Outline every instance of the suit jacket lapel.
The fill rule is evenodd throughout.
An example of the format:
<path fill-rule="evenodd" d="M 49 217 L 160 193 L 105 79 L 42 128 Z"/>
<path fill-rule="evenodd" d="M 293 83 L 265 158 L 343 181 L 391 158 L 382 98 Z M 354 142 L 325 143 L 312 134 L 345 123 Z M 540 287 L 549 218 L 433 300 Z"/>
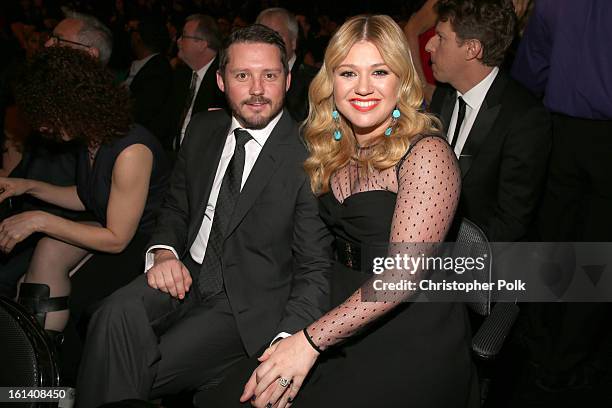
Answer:
<path fill-rule="evenodd" d="M 204 111 L 213 106 L 209 106 L 213 103 L 213 96 L 217 87 L 216 80 L 216 73 L 218 69 L 218 59 L 215 58 L 208 69 L 199 87 L 193 107 L 193 113 Z"/>
<path fill-rule="evenodd" d="M 200 137 L 208 139 L 209 143 L 203 143 L 201 148 L 196 148 L 198 156 L 193 162 L 194 167 L 187 169 L 187 175 L 193 175 L 191 184 L 193 187 L 194 192 L 193 196 L 198 210 L 196 218 L 197 222 L 192 222 L 188 241 L 191 245 L 202 223 L 204 217 L 207 204 L 221 156 L 232 120 L 228 118 L 209 135 L 190 135 L 190 137 Z"/>
<path fill-rule="evenodd" d="M 263 147 L 249 176 L 240 194 L 229 225 L 227 235 L 229 236 L 242 220 L 264 188 L 271 179 L 273 175 L 283 161 L 283 152 L 284 146 L 288 144 L 288 138 L 297 136 L 293 130 L 295 124 L 292 120 L 288 111 L 284 110 L 281 118 L 277 124 Z"/>
<path fill-rule="evenodd" d="M 503 72 L 499 72 L 493 83 L 489 89 L 468 136 L 459 158 L 459 165 L 464 179 L 467 175 L 481 148 L 491 131 L 499 114 L 501 107 L 500 103 L 503 92 L 507 83 L 507 77 Z"/>
<path fill-rule="evenodd" d="M 456 99 L 456 91 L 453 90 L 452 92 L 448 94 L 444 99 L 442 107 L 440 114 L 440 119 L 443 125 L 443 129 L 447 129 L 445 130 L 448 131 L 449 126 Z"/>

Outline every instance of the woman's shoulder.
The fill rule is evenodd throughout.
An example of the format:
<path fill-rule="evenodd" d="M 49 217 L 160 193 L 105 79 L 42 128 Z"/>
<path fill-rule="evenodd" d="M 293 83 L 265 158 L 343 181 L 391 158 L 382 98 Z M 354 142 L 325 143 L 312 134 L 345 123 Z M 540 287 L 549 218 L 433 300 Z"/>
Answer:
<path fill-rule="evenodd" d="M 448 152 L 451 148 L 447 141 L 441 133 L 420 133 L 415 135 L 410 139 L 410 143 L 406 151 L 398 164 L 401 165 L 410 155 L 418 151 L 427 150 L 428 153 L 432 152 Z"/>
<path fill-rule="evenodd" d="M 111 142 L 111 149 L 115 154 L 119 154 L 128 147 L 135 144 L 142 144 L 148 147 L 154 154 L 158 151 L 162 151 L 163 149 L 158 139 L 145 127 L 139 124 L 134 124 L 127 133 Z"/>
<path fill-rule="evenodd" d="M 417 166 L 420 170 L 431 167 L 435 169 L 445 167 L 453 168 L 457 167 L 456 156 L 444 136 L 438 133 L 429 133 L 427 134 L 417 134 L 411 139 L 411 143 L 403 157 L 401 158 L 396 167 L 397 173 L 399 179 L 410 167 Z"/>
<path fill-rule="evenodd" d="M 138 141 L 142 142 L 153 143 L 157 142 L 157 138 L 153 135 L 151 131 L 139 124 L 134 124 L 124 138 L 129 141 Z"/>

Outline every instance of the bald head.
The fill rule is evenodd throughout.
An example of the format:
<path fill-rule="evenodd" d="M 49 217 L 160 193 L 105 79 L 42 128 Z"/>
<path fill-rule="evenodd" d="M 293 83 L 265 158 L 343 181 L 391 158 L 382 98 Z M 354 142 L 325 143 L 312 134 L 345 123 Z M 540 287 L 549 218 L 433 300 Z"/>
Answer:
<path fill-rule="evenodd" d="M 108 64 L 112 51 L 112 33 L 107 27 L 94 17 L 85 14 L 73 12 L 68 12 L 66 18 L 59 23 L 55 28 L 51 37 L 44 46 L 65 46 L 73 48 L 85 50 L 104 65 Z"/>

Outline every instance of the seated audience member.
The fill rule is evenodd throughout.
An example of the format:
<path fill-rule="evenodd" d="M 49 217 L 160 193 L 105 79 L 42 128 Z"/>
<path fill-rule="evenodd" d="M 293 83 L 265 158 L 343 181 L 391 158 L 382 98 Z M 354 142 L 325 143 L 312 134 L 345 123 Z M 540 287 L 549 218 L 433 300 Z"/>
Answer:
<path fill-rule="evenodd" d="M 133 101 L 133 113 L 135 122 L 149 129 L 153 134 L 157 134 L 156 123 L 170 92 L 173 72 L 169 62 L 164 54 L 170 41 L 166 27 L 161 20 L 151 17 L 147 17 L 139 20 L 130 21 L 130 38 L 132 53 L 135 58 L 131 65 L 128 76 L 124 82 L 129 88 Z"/>
<path fill-rule="evenodd" d="M 46 43 L 45 46 L 63 46 L 81 50 L 86 52 L 99 61 L 102 65 L 106 66 L 110 59 L 112 51 L 113 41 L 112 32 L 95 17 L 85 14 L 71 11 L 66 13 L 66 18 L 61 21 L 54 29 Z"/>
<path fill-rule="evenodd" d="M 460 171 L 451 148 L 438 133 L 436 118 L 420 111 L 423 96 L 421 84 L 410 60 L 409 48 L 402 30 L 389 16 L 356 16 L 342 25 L 332 37 L 325 54 L 324 65 L 310 85 L 310 111 L 303 133 L 311 153 L 305 164 L 312 190 L 319 196 L 321 215 L 335 237 L 337 258 L 332 275 L 332 302 L 336 307 L 317 320 L 272 345 L 260 358 L 239 363 L 217 389 L 196 395 L 196 405 L 203 407 L 246 406 L 247 400 L 256 407 L 375 407 L 475 407 L 478 402 L 477 383 L 471 360 L 466 316 L 463 304 L 405 302 L 404 293 L 389 292 L 369 302 L 361 297 L 370 290 L 374 276 L 363 256 L 373 243 L 430 243 L 443 241 L 451 224 L 460 193 Z M 412 279 L 405 274 L 388 271 L 387 279 Z M 389 246 L 390 257 L 397 250 Z"/>
<path fill-rule="evenodd" d="M 191 119 L 195 114 L 211 109 L 226 108 L 225 99 L 216 82 L 216 75 L 219 64 L 217 54 L 221 46 L 221 42 L 216 23 L 210 16 L 196 14 L 188 17 L 177 42 L 179 51 L 178 56 L 186 65 L 187 69 L 180 67 L 175 71 L 171 93 L 165 104 L 160 120 L 155 129 L 167 150 L 178 150 L 183 141 L 186 129 Z"/>
<path fill-rule="evenodd" d="M 231 365 L 257 353 L 280 333 L 294 333 L 321 315 L 329 306 L 329 285 L 327 274 L 330 265 L 329 234 L 322 220 L 302 165 L 306 155 L 296 124 L 282 105 L 289 84 L 285 50 L 282 38 L 270 28 L 256 24 L 232 33 L 219 58 L 218 86 L 225 93 L 232 116 L 221 110 L 201 113 L 192 118 L 174 168 L 172 177 L 147 254 L 147 272 L 108 298 L 91 319 L 77 385 L 77 403 L 80 408 L 97 407 L 102 403 L 133 398 L 147 399 L 208 386 L 217 383 Z"/>
<path fill-rule="evenodd" d="M 262 11 L 258 16 L 256 22 L 266 26 L 276 31 L 283 39 L 287 52 L 288 63 L 291 74 L 291 82 L 290 87 L 287 93 L 285 103 L 288 110 L 294 119 L 299 122 L 304 121 L 308 115 L 308 92 L 309 86 L 317 71 L 313 68 L 303 63 L 296 53 L 297 49 L 297 42 L 299 30 L 297 21 L 294 15 L 285 9 L 281 8 L 270 8 Z"/>
<path fill-rule="evenodd" d="M 429 40 L 435 32 L 434 28 L 437 20 L 437 16 L 435 7 L 438 0 L 427 0 L 416 13 L 411 16 L 404 29 L 413 57 L 413 62 L 418 73 L 424 84 L 425 97 L 428 104 L 430 103 L 436 87 L 433 80 L 430 66 L 425 66 L 431 62 L 424 54 L 425 38 Z M 512 0 L 515 13 L 522 22 L 527 12 L 528 4 L 533 0 Z"/>
<path fill-rule="evenodd" d="M 76 295 L 70 302 L 70 309 L 80 311 L 124 284 L 140 272 L 137 268 L 128 268 L 130 258 L 137 257 L 153 226 L 156 211 L 166 184 L 168 167 L 161 146 L 144 128 L 133 124 L 129 111 L 129 96 L 125 90 L 113 84 L 111 74 L 86 52 L 63 47 L 51 47 L 40 53 L 28 64 L 16 86 L 16 102 L 31 125 L 55 139 L 66 141 L 74 140 L 82 143 L 77 159 L 76 185 L 63 187 L 35 180 L 12 178 L 0 178 L 0 201 L 25 194 L 61 207 L 78 211 L 88 210 L 93 214 L 95 222 L 76 222 L 42 211 L 26 211 L 6 219 L 0 225 L 0 248 L 9 253 L 17 244 L 36 232 L 45 235 L 38 243 L 24 281 L 20 287 L 19 300 L 34 313 L 45 328 L 54 332 L 62 331 L 68 319 L 68 297 L 72 291 L 68 272 L 90 252 L 116 254 L 111 261 L 96 269 L 96 254 L 88 264 L 89 269 L 72 288 Z"/>
<path fill-rule="evenodd" d="M 10 177 L 33 179 L 63 186 L 75 185 L 76 180 L 76 149 L 73 143 L 60 143 L 50 140 L 45 140 L 35 129 L 31 132 L 24 129 L 25 121 L 15 110 L 10 110 L 10 127 L 4 141 L 4 155 L 3 168 L 7 170 L 11 169 Z M 54 29 L 50 37 L 45 43 L 46 47 L 57 46 L 68 47 L 85 51 L 104 65 L 108 63 L 112 50 L 112 36 L 109 30 L 94 17 L 76 12 L 67 12 L 66 17 Z M 25 273 L 35 246 L 42 234 L 35 234 L 18 244 L 11 253 L 0 256 L 0 291 L 10 297 L 15 297 L 17 282 Z M 85 218 L 77 212 L 65 209 L 43 202 L 33 197 L 27 197 L 12 201 L 10 213 L 32 210 L 42 210 L 72 219 Z M 10 98 L 12 103 L 13 80 L 9 82 Z"/>
<path fill-rule="evenodd" d="M 456 220 L 466 217 L 481 227 L 491 241 L 508 242 L 525 240 L 534 220 L 543 189 L 548 157 L 551 149 L 550 118 L 541 103 L 499 67 L 514 37 L 516 17 L 510 3 L 504 0 L 483 1 L 477 0 L 439 0 L 436 5 L 438 20 L 436 34 L 427 44 L 427 50 L 431 53 L 433 73 L 437 81 L 447 83 L 450 87 L 439 86 L 434 93 L 430 109 L 441 118 L 447 138 L 459 160 L 462 177 L 462 192 Z"/>
<path fill-rule="evenodd" d="M 447 83 L 450 87 L 439 85 L 434 93 L 430 109 L 440 115 L 448 140 L 458 157 L 462 175 L 462 192 L 455 225 L 464 217 L 473 221 L 483 229 L 491 242 L 510 242 L 530 239 L 538 208 L 543 194 L 548 160 L 551 148 L 551 129 L 550 116 L 541 103 L 526 89 L 510 77 L 508 72 L 499 68 L 513 40 L 516 27 L 516 17 L 509 2 L 502 0 L 439 0 L 436 6 L 438 17 L 435 36 L 427 43 L 427 50 L 431 53 L 433 73 L 438 82 Z M 514 364 L 522 365 L 525 353 L 516 350 L 510 342 L 510 347 L 503 350 L 498 372 L 511 371 Z M 489 396 L 494 398 L 511 392 L 512 387 L 507 385 L 513 380 L 494 375 L 493 384 L 502 394 L 492 391 Z"/>

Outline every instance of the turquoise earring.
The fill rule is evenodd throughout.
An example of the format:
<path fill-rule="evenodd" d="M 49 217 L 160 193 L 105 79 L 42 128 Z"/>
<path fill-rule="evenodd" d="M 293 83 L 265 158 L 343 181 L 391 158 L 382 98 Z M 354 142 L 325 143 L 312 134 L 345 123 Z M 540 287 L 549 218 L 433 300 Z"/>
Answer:
<path fill-rule="evenodd" d="M 390 126 L 386 129 L 384 133 L 387 137 L 391 136 L 393 129 L 395 126 L 398 119 L 401 115 L 401 112 L 396 107 L 392 112 L 392 120 Z"/>
<path fill-rule="evenodd" d="M 334 122 L 335 126 L 334 134 L 333 135 L 335 141 L 340 141 L 342 137 L 342 134 L 340 130 L 340 116 L 337 110 L 335 108 L 332 112 L 332 118 Z"/>

